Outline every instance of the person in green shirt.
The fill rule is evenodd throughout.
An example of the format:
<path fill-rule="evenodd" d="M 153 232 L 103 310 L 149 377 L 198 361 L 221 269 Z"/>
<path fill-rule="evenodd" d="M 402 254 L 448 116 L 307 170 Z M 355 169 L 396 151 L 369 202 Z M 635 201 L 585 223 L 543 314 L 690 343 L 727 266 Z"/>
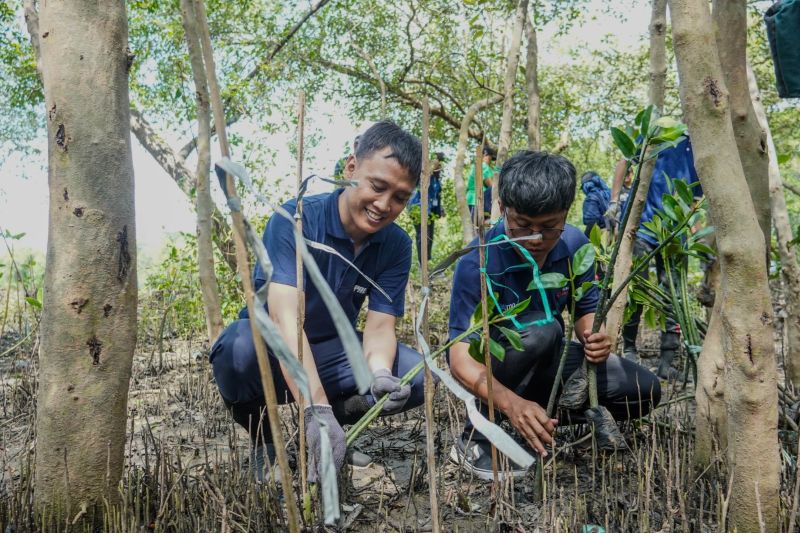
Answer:
<path fill-rule="evenodd" d="M 492 181 L 499 170 L 495 167 L 496 153 L 489 145 L 484 145 L 483 150 L 483 162 L 482 166 L 483 176 L 484 211 L 489 217 L 491 212 Z M 476 220 L 475 207 L 476 202 L 475 181 L 475 164 L 470 165 L 470 172 L 467 181 L 466 199 L 473 222 Z"/>

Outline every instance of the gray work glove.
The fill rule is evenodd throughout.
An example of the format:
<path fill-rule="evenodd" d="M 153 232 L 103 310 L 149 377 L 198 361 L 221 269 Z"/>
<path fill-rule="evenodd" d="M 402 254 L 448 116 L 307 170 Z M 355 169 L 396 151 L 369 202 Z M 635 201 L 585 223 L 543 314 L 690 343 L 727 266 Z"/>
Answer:
<path fill-rule="evenodd" d="M 371 387 L 371 392 L 376 401 L 388 394 L 389 398 L 384 404 L 380 413 L 389 415 L 401 412 L 411 393 L 411 389 L 410 384 L 400 385 L 400 378 L 393 376 L 391 372 L 387 369 L 379 369 L 373 373 L 375 379 Z"/>
<path fill-rule="evenodd" d="M 308 481 L 315 484 L 320 477 L 321 437 L 322 428 L 318 419 L 322 420 L 326 423 L 332 452 L 333 463 L 337 473 L 344 463 L 346 450 L 346 439 L 344 431 L 334 416 L 331 406 L 323 405 L 315 405 L 313 409 L 316 413 L 316 418 L 312 412 L 312 406 L 306 407 L 304 411 L 308 462 Z"/>
<path fill-rule="evenodd" d="M 615 221 L 619 220 L 618 219 L 619 211 L 619 205 L 617 201 L 611 201 L 608 208 L 604 214 L 604 216 Z"/>

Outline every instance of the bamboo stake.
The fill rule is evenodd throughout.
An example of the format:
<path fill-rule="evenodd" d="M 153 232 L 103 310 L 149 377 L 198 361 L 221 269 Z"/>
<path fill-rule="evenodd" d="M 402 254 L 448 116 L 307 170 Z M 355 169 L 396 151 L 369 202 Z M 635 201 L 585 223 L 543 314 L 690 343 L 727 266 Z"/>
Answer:
<path fill-rule="evenodd" d="M 305 93 L 301 90 L 298 97 L 297 154 L 296 178 L 298 199 L 297 200 L 295 220 L 298 230 L 302 235 L 303 227 L 302 219 L 303 211 L 302 199 L 300 195 L 303 176 L 304 142 L 305 98 Z M 297 246 L 296 251 L 296 278 L 297 300 L 297 352 L 299 361 L 302 365 L 304 354 L 304 321 L 305 309 L 303 263 L 301 251 Z M 299 461 L 301 485 L 301 490 L 304 500 L 308 492 L 307 479 L 307 471 L 306 442 L 304 404 L 301 393 L 297 401 L 300 407 L 298 424 L 299 442 Z"/>
<path fill-rule="evenodd" d="M 475 183 L 476 203 L 475 207 L 479 244 L 479 263 L 482 274 L 486 266 L 485 234 L 484 219 L 484 207 L 483 172 L 482 168 L 484 139 L 482 143 L 477 147 L 475 163 Z M 489 412 L 488 420 L 494 424 L 493 377 L 491 355 L 489 345 L 490 330 L 488 321 L 487 284 L 483 273 L 480 277 L 480 282 L 483 329 L 482 333 L 483 341 L 484 362 L 486 368 L 487 390 L 487 400 Z M 498 485 L 497 462 L 497 454 L 496 447 L 491 442 L 491 451 L 493 478 L 492 492 L 496 496 Z"/>
<path fill-rule="evenodd" d="M 262 384 L 264 389 L 267 413 L 277 460 L 282 475 L 282 487 L 284 491 L 288 518 L 288 529 L 293 533 L 299 533 L 299 515 L 290 472 L 284 439 L 277 409 L 277 399 L 266 347 L 255 321 L 251 319 L 250 323 Z M 216 72 L 208 24 L 203 0 L 195 0 L 196 14 L 199 24 L 201 40 L 211 96 L 211 102 L 216 130 L 223 158 L 230 156 L 230 149 L 226 134 L 224 112 Z M 242 281 L 249 316 L 254 317 L 254 295 L 246 243 L 244 222 L 241 212 L 232 211 L 237 269 Z M 238 196 L 232 175 L 228 174 L 226 178 L 226 187 L 228 195 L 234 201 L 238 201 Z"/>
<path fill-rule="evenodd" d="M 423 290 L 429 288 L 428 255 L 428 226 L 429 204 L 430 163 L 429 148 L 429 131 L 430 111 L 428 99 L 424 97 L 422 101 L 422 153 L 423 167 L 420 186 L 421 195 L 420 204 L 420 211 L 421 215 L 419 235 L 420 241 L 421 286 Z M 430 368 L 426 364 L 425 369 L 424 393 L 426 420 L 426 451 L 429 480 L 429 492 L 430 498 L 432 531 L 436 533 L 440 532 L 438 495 L 435 450 L 434 415 L 433 404 L 435 393 L 435 385 Z M 421 321 L 422 333 L 427 343 L 429 340 L 428 306 L 425 306 L 423 315 L 417 319 Z"/>

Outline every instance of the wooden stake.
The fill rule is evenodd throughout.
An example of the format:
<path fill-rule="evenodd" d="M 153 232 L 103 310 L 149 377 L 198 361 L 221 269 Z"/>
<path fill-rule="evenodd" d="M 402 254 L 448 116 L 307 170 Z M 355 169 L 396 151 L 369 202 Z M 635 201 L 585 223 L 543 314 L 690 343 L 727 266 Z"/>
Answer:
<path fill-rule="evenodd" d="M 479 262 L 481 271 L 480 282 L 483 329 L 482 333 L 483 341 L 484 362 L 486 368 L 487 390 L 487 402 L 489 410 L 489 421 L 494 423 L 493 378 L 491 354 L 489 347 L 490 332 L 488 319 L 489 309 L 487 297 L 487 286 L 486 279 L 483 273 L 486 266 L 485 236 L 484 215 L 484 201 L 483 178 L 483 147 L 485 143 L 485 138 L 477 148 L 475 163 L 475 183 L 476 203 L 475 208 L 479 245 Z M 498 487 L 497 460 L 497 452 L 495 446 L 491 442 L 491 451 L 493 478 L 492 492 L 496 496 Z"/>
<path fill-rule="evenodd" d="M 428 256 L 428 232 L 429 200 L 430 166 L 429 143 L 429 131 L 430 111 L 428 99 L 424 97 L 422 101 L 423 120 L 422 129 L 422 156 L 423 166 L 420 187 L 420 212 L 421 216 L 419 233 L 420 243 L 421 285 L 423 289 L 429 289 Z M 430 368 L 426 364 L 425 371 L 425 386 L 424 391 L 426 422 L 426 452 L 429 477 L 429 487 L 432 531 L 436 533 L 440 532 L 438 495 L 435 450 L 434 415 L 433 404 L 435 393 L 435 385 Z M 422 333 L 427 343 L 429 340 L 428 309 L 427 305 L 421 318 Z"/>
<path fill-rule="evenodd" d="M 298 98 L 297 153 L 296 181 L 298 198 L 296 208 L 296 216 L 295 220 L 298 230 L 302 235 L 303 227 L 302 217 L 303 213 L 302 198 L 299 198 L 303 177 L 304 143 L 305 95 L 304 91 L 300 91 Z M 304 320 L 305 310 L 303 260 L 300 248 L 296 246 L 296 278 L 297 300 L 297 353 L 299 361 L 302 365 L 304 354 Z M 303 405 L 304 405 L 302 393 L 297 400 L 299 407 L 298 431 L 299 435 L 299 461 L 301 485 L 301 492 L 305 498 L 308 490 L 307 483 L 307 470 L 305 419 Z"/>
<path fill-rule="evenodd" d="M 264 389 L 267 413 L 278 465 L 281 471 L 282 483 L 288 515 L 288 529 L 293 533 L 299 533 L 300 524 L 296 498 L 294 493 L 283 434 L 277 409 L 277 399 L 266 347 L 255 321 L 251 319 L 250 323 L 262 384 Z M 230 150 L 226 134 L 224 112 L 216 72 L 208 24 L 203 0 L 195 0 L 196 12 L 211 96 L 211 103 L 222 156 L 229 157 Z M 249 317 L 254 317 L 254 295 L 246 243 L 244 220 L 241 212 L 232 211 L 237 269 L 242 281 Z M 228 195 L 231 199 L 238 200 L 238 195 L 233 178 L 229 173 L 226 178 L 226 186 Z"/>

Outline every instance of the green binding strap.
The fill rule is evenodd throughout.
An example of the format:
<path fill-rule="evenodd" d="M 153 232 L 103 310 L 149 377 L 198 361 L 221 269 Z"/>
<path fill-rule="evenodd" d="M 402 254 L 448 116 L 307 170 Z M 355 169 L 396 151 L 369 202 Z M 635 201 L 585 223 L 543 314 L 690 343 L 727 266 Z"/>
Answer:
<path fill-rule="evenodd" d="M 510 320 L 517 330 L 524 329 L 533 325 L 538 326 L 553 322 L 553 315 L 551 311 L 545 290 L 541 282 L 538 265 L 527 250 L 516 242 L 510 239 L 503 233 L 493 238 L 489 242 L 505 241 L 515 247 L 522 255 L 525 260 L 531 265 L 533 274 L 533 281 L 536 286 L 542 301 L 545 314 L 545 318 L 529 322 L 522 323 L 517 320 L 515 315 L 507 315 L 501 307 L 493 289 L 493 284 L 489 275 L 485 267 L 479 269 L 486 281 L 487 291 L 491 298 L 498 313 Z M 519 297 L 513 289 L 504 285 L 497 283 L 497 285 L 504 287 L 512 291 L 518 299 Z M 489 247 L 486 247 L 486 263 L 488 266 L 488 261 Z"/>

